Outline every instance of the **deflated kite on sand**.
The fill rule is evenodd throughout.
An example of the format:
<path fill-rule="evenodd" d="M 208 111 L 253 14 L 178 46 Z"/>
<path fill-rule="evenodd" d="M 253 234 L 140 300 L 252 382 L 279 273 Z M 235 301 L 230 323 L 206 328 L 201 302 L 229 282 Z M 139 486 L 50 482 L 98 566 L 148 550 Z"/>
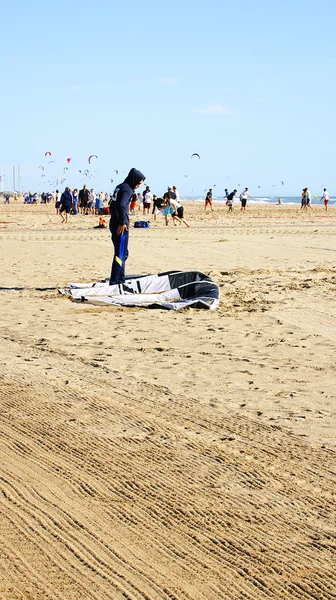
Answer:
<path fill-rule="evenodd" d="M 125 284 L 109 285 L 109 280 L 93 283 L 70 284 L 70 289 L 58 290 L 63 294 L 68 294 L 71 300 L 78 302 L 85 302 L 97 305 L 106 305 L 155 308 L 163 308 L 173 310 L 178 310 L 190 307 L 214 310 L 219 306 L 220 294 L 218 286 L 209 276 L 197 271 L 171 271 L 157 274 L 138 276 L 127 276 Z"/>

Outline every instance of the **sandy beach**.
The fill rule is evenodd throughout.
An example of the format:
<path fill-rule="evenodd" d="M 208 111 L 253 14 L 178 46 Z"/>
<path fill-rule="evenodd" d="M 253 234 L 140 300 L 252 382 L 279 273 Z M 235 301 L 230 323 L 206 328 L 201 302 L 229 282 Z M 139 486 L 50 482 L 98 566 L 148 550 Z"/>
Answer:
<path fill-rule="evenodd" d="M 73 303 L 56 291 L 72 282 L 96 281 L 109 275 L 113 250 L 108 230 L 94 230 L 99 218 L 79 215 L 63 226 L 52 206 L 13 204 L 0 206 L 0 297 L 2 358 L 0 368 L 0 597 L 9 600 L 142 600 L 181 600 L 332 599 L 336 597 L 335 562 L 336 300 L 336 207 L 315 206 L 313 211 L 300 212 L 298 206 L 254 205 L 243 215 L 235 205 L 232 216 L 222 204 L 206 215 L 201 204 L 185 204 L 185 215 L 192 227 L 164 225 L 162 216 L 147 230 L 131 229 L 128 274 L 155 273 L 172 269 L 195 269 L 211 275 L 221 288 L 221 304 L 217 311 L 190 310 L 179 312 L 146 309 L 99 307 Z"/>

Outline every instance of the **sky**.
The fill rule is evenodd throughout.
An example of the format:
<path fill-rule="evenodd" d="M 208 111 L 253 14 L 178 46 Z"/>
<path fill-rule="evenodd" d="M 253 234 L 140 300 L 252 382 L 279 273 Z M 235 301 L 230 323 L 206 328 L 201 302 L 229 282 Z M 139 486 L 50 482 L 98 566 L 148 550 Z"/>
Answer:
<path fill-rule="evenodd" d="M 3 164 L 5 189 L 13 189 L 12 165 L 20 164 L 20 190 L 55 189 L 54 181 L 61 178 L 68 157 L 72 158 L 63 186 L 81 187 L 84 178 L 78 171 L 88 169 L 93 177 L 85 182 L 97 190 L 112 191 L 132 166 L 141 170 L 154 193 L 162 195 L 168 185 L 177 184 L 181 196 L 204 195 L 204 189 L 216 186 L 214 194 L 222 195 L 224 188 L 248 187 L 253 195 L 299 195 L 305 185 L 318 194 L 325 185 L 331 193 L 336 193 L 336 172 L 334 165 L 336 66 L 336 3 L 332 0 L 283 0 L 276 2 L 261 0 L 207 0 L 173 0 L 163 3 L 152 0 L 96 1 L 59 0 L 54 3 L 38 0 L 9 2 L 4 0 L 1 13 L 2 31 L 0 38 L 1 76 L 0 110 L 1 118 L 0 170 Z M 88 164 L 90 154 L 99 156 Z M 202 158 L 190 158 L 196 151 Z M 43 156 L 48 151 L 52 152 L 52 158 Z"/>

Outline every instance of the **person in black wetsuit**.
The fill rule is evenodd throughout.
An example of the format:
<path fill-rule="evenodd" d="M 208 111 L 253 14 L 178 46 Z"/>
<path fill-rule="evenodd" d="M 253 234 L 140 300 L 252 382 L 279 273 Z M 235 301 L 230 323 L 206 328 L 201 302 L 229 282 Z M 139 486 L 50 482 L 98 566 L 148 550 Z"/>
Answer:
<path fill-rule="evenodd" d="M 84 184 L 83 189 L 82 188 L 79 192 L 79 193 L 78 197 L 80 210 L 82 214 L 87 214 L 87 209 L 89 198 L 89 191 Z"/>
<path fill-rule="evenodd" d="M 134 168 L 132 168 L 123 183 L 119 184 L 115 189 L 110 202 L 110 212 L 111 216 L 109 226 L 114 247 L 114 256 L 112 264 L 110 280 L 110 285 L 125 283 L 125 263 L 128 257 L 129 213 L 129 207 L 134 190 L 138 188 L 146 178 L 141 172 Z"/>

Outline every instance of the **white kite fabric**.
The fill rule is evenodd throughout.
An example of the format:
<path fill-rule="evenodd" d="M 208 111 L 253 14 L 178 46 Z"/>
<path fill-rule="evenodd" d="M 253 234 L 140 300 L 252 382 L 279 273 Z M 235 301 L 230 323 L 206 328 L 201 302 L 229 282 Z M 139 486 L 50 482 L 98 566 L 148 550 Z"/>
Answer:
<path fill-rule="evenodd" d="M 106 305 L 155 308 L 163 308 L 173 310 L 178 310 L 190 307 L 214 310 L 219 306 L 220 294 L 218 286 L 209 276 L 197 271 L 171 271 L 163 273 L 140 276 L 127 276 L 125 284 L 110 285 L 108 280 L 92 283 L 71 283 L 69 289 L 59 290 L 62 294 L 69 294 L 72 301 L 83 302 L 99 305 Z"/>

